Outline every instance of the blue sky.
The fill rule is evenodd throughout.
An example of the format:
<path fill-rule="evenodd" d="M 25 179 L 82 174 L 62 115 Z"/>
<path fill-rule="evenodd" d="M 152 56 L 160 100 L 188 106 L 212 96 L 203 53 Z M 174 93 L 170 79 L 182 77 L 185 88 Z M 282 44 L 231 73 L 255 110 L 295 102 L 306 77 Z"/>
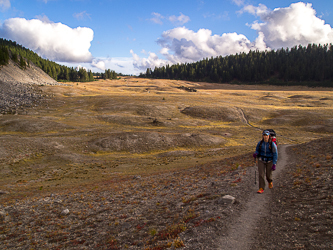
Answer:
<path fill-rule="evenodd" d="M 102 72 L 106 69 L 111 69 L 120 73 L 137 75 L 141 72 L 145 72 L 147 67 L 153 68 L 169 64 L 197 61 L 207 57 L 247 52 L 251 49 L 260 51 L 294 46 L 301 44 L 305 46 L 310 43 L 333 43 L 333 0 L 318 0 L 310 2 L 306 2 L 283 0 L 278 1 L 256 0 L 172 0 L 164 1 L 134 0 L 0 0 L 0 37 L 17 42 L 34 51 L 43 57 L 71 67 L 84 67 L 95 72 Z"/>

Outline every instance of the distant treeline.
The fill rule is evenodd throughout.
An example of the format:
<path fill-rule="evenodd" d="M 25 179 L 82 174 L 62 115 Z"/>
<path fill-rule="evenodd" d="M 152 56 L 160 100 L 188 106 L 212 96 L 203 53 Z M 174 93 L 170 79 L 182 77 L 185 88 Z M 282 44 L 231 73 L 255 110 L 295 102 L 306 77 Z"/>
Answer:
<path fill-rule="evenodd" d="M 115 79 L 119 76 L 115 71 L 107 70 L 103 73 L 94 73 L 89 70 L 88 72 L 83 68 L 76 69 L 76 68 L 60 65 L 50 60 L 41 58 L 38 54 L 30 50 L 25 48 L 14 41 L 3 39 L 0 38 L 0 65 L 7 65 L 10 59 L 17 63 L 23 69 L 30 66 L 30 62 L 34 63 L 35 65 L 39 67 L 50 76 L 57 81 L 70 81 L 79 82 L 94 81 L 94 76 L 98 78 L 107 79 Z"/>
<path fill-rule="evenodd" d="M 242 53 L 234 55 L 207 58 L 197 62 L 163 66 L 152 70 L 148 68 L 145 74 L 140 74 L 140 77 L 167 79 L 172 79 L 221 83 L 233 82 L 240 83 L 254 83 L 267 82 L 271 84 L 290 85 L 325 86 L 333 87 L 333 48 L 332 44 L 320 45 L 310 44 L 304 48 L 301 45 L 291 48 L 259 52 L 260 51 L 251 51 L 248 53 Z"/>

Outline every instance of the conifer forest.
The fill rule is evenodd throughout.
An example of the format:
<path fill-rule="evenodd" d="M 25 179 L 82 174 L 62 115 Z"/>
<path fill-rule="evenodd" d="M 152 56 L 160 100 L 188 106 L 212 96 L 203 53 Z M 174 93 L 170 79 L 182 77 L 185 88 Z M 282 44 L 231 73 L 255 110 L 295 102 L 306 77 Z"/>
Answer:
<path fill-rule="evenodd" d="M 14 41 L 9 41 L 4 39 L 0 39 L 0 65 L 4 65 L 8 64 L 10 58 L 19 65 L 22 70 L 29 66 L 30 62 L 34 63 L 35 65 L 39 67 L 50 76 L 57 81 L 66 81 L 81 82 L 94 81 L 94 75 L 98 78 L 107 79 L 116 79 L 118 75 L 115 71 L 108 69 L 103 73 L 94 73 L 90 70 L 88 71 L 83 68 L 78 69 L 61 65 L 47 59 L 43 59 L 36 53 L 30 50 L 25 48 Z"/>
<path fill-rule="evenodd" d="M 193 81 L 199 81 L 221 83 L 231 83 L 231 82 L 252 84 L 265 83 L 279 85 L 295 85 L 322 86 L 331 87 L 333 79 L 333 48 L 332 44 L 320 45 L 310 44 L 307 46 L 297 46 L 290 48 L 267 51 L 251 51 L 248 53 L 242 53 L 234 55 L 207 58 L 197 62 L 169 65 L 153 69 L 148 68 L 145 74 L 141 74 L 140 77 L 167 79 L 173 79 Z"/>

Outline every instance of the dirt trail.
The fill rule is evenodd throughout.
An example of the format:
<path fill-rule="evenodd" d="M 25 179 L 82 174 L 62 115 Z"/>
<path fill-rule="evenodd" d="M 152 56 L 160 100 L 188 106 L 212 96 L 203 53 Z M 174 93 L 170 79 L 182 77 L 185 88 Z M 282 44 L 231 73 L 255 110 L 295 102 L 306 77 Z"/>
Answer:
<path fill-rule="evenodd" d="M 256 170 L 257 181 L 257 185 L 252 185 L 253 189 L 252 196 L 246 206 L 246 207 L 236 220 L 230 226 L 229 233 L 225 236 L 220 239 L 220 250 L 231 249 L 237 250 L 238 249 L 244 250 L 247 249 L 251 249 L 251 245 L 253 244 L 253 233 L 256 232 L 256 228 L 260 227 L 260 222 L 261 218 L 267 216 L 270 210 L 268 203 L 272 195 L 274 195 L 274 188 L 269 190 L 267 184 L 264 194 L 257 194 L 256 192 L 258 188 L 258 172 L 256 167 L 253 168 L 249 170 L 250 177 L 252 175 L 254 181 L 255 172 Z M 285 166 L 287 162 L 287 157 L 286 150 L 288 146 L 286 145 L 279 145 L 279 152 L 277 168 L 273 173 L 273 182 L 275 186 L 279 183 L 279 175 L 282 170 Z"/>
<path fill-rule="evenodd" d="M 234 107 L 237 109 L 241 116 L 244 123 L 251 127 L 255 128 L 259 130 L 263 130 L 260 128 L 256 127 L 249 123 L 248 119 L 246 117 L 244 112 L 241 108 L 237 107 Z"/>
<path fill-rule="evenodd" d="M 244 112 L 241 108 L 237 107 L 234 107 L 237 109 L 241 116 L 244 123 L 251 127 L 262 131 L 263 129 L 264 128 L 257 127 L 251 124 L 250 123 L 247 118 Z M 278 137 L 282 137 L 290 141 L 295 142 L 295 140 L 291 139 L 280 134 L 277 134 Z"/>

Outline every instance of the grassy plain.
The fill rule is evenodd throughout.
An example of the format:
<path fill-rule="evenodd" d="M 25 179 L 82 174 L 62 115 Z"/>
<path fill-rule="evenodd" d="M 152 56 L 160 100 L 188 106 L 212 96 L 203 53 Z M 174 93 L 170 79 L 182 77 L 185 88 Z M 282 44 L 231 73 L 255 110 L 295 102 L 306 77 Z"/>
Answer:
<path fill-rule="evenodd" d="M 261 138 L 261 129 L 272 128 L 278 133 L 278 144 L 296 144 L 327 136 L 331 136 L 333 132 L 333 96 L 332 89 L 316 88 L 257 86 L 200 83 L 183 81 L 144 79 L 132 77 L 123 77 L 118 80 L 103 80 L 87 83 L 70 83 L 63 86 L 42 86 L 41 90 L 46 96 L 43 105 L 27 108 L 16 115 L 0 115 L 0 190 L 25 196 L 37 192 L 51 192 L 55 190 L 94 184 L 116 178 L 127 176 L 145 175 L 186 168 L 246 153 L 252 152 L 256 144 Z M 195 88 L 197 92 L 189 92 L 180 86 Z"/>

